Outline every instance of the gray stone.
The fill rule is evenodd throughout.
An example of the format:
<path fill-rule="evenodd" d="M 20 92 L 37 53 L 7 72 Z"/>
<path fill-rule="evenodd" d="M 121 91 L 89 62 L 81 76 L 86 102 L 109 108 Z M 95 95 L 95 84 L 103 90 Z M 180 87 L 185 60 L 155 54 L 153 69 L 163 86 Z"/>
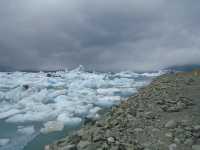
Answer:
<path fill-rule="evenodd" d="M 73 145 L 68 145 L 62 148 L 61 150 L 77 150 L 77 148 L 75 144 L 71 144 Z"/>
<path fill-rule="evenodd" d="M 196 125 L 195 127 L 194 125 L 194 131 L 199 131 L 200 129 L 200 125 Z"/>
<path fill-rule="evenodd" d="M 181 120 L 181 125 L 188 127 L 188 126 L 190 122 L 189 120 Z"/>
<path fill-rule="evenodd" d="M 177 126 L 177 122 L 175 120 L 172 120 L 168 121 L 165 125 L 166 128 L 175 128 Z"/>
<path fill-rule="evenodd" d="M 190 139 L 186 139 L 184 143 L 184 144 L 188 145 L 192 145 L 193 144 L 193 140 L 189 138 Z"/>
<path fill-rule="evenodd" d="M 181 141 L 179 140 L 181 139 L 175 138 L 174 141 L 175 143 L 180 144 Z"/>
<path fill-rule="evenodd" d="M 179 108 L 175 106 L 176 107 L 170 107 L 166 110 L 169 112 L 179 112 L 181 110 Z"/>
<path fill-rule="evenodd" d="M 176 108 L 179 110 L 181 110 L 185 108 L 185 104 L 181 102 L 178 102 Z"/>
<path fill-rule="evenodd" d="M 78 149 L 83 149 L 87 147 L 90 143 L 89 141 L 80 141 L 78 145 L 77 144 Z"/>
<path fill-rule="evenodd" d="M 146 148 L 151 147 L 149 146 L 153 143 L 149 142 L 146 142 L 141 145 Z"/>
<path fill-rule="evenodd" d="M 152 132 L 160 132 L 160 129 L 156 128 L 154 128 L 153 127 Z"/>
<path fill-rule="evenodd" d="M 200 145 L 193 145 L 192 148 L 192 150 L 200 150 Z"/>
<path fill-rule="evenodd" d="M 174 144 L 169 145 L 169 150 L 176 150 L 177 146 L 177 145 L 173 143 Z"/>
<path fill-rule="evenodd" d="M 145 113 L 145 117 L 148 119 L 154 119 L 155 118 L 155 114 L 151 111 Z"/>
<path fill-rule="evenodd" d="M 168 133 L 166 133 L 165 136 L 169 138 L 172 138 L 173 136 L 174 135 L 170 132 Z"/>
<path fill-rule="evenodd" d="M 49 145 L 45 145 L 44 150 L 50 150 L 50 146 Z"/>
<path fill-rule="evenodd" d="M 115 141 L 116 140 L 112 137 L 108 137 L 110 138 L 107 138 L 108 143 L 114 143 Z"/>
<path fill-rule="evenodd" d="M 135 128 L 134 131 L 137 132 L 142 132 L 144 130 L 141 128 Z"/>

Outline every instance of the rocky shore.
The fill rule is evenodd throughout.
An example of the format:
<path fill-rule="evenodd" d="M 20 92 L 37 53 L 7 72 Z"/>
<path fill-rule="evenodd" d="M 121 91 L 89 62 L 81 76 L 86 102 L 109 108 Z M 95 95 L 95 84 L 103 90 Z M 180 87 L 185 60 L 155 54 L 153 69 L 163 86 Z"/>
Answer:
<path fill-rule="evenodd" d="M 163 75 L 155 79 L 150 85 L 139 90 L 138 94 L 131 97 L 126 101 L 122 102 L 119 106 L 114 107 L 97 121 L 91 121 L 78 131 L 67 137 L 45 147 L 45 150 L 200 150 L 200 71 L 197 70 L 189 73 L 171 73 Z"/>

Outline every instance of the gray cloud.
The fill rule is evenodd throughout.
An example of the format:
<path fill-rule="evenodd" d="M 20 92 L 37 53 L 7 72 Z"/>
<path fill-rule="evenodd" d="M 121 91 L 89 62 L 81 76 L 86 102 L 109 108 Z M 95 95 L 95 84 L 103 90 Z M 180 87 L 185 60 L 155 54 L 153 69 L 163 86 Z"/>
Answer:
<path fill-rule="evenodd" d="M 200 2 L 195 0 L 135 0 L 111 0 L 107 1 L 103 0 L 42 0 L 20 0 L 16 1 L 8 0 L 0 0 L 0 65 L 9 66 L 18 69 L 50 69 L 72 68 L 81 64 L 89 68 L 94 68 L 98 70 L 124 70 L 128 69 L 141 71 L 148 70 L 154 70 L 175 65 L 196 64 L 200 64 L 200 32 L 199 27 L 200 21 L 198 16 L 200 12 Z"/>

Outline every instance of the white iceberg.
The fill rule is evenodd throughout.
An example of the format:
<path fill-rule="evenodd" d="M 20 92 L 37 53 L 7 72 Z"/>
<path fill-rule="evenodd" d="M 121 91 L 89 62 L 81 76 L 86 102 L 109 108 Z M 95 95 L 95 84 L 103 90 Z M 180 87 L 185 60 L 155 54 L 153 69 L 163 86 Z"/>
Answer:
<path fill-rule="evenodd" d="M 6 138 L 0 138 L 0 146 L 2 146 L 7 145 L 10 141 L 10 139 Z"/>
<path fill-rule="evenodd" d="M 22 136 L 24 135 L 34 137 L 38 130 L 44 133 L 47 133 L 55 131 L 61 131 L 66 126 L 72 126 L 79 125 L 86 118 L 91 118 L 95 119 L 99 117 L 98 111 L 104 108 L 111 107 L 114 105 L 118 104 L 129 96 L 137 92 L 137 89 L 149 83 L 153 77 L 157 76 L 163 73 L 162 71 L 155 73 L 145 73 L 141 74 L 131 71 L 127 71 L 116 73 L 87 72 L 81 65 L 78 69 L 61 71 L 48 74 L 43 72 L 34 73 L 14 72 L 9 74 L 0 72 L 0 119 L 9 123 L 17 124 L 17 126 L 24 126 L 25 123 L 29 125 L 22 128 L 18 128 L 16 134 L 20 134 L 22 139 L 27 139 Z M 44 124 L 44 128 L 36 129 L 32 123 Z M 2 144 L 8 141 L 1 140 Z"/>
<path fill-rule="evenodd" d="M 70 114 L 67 114 L 63 113 L 65 114 L 60 114 L 57 118 L 58 121 L 62 122 L 66 125 L 70 126 L 79 125 L 81 123 L 82 119 L 79 117 L 72 117 L 68 115 Z"/>
<path fill-rule="evenodd" d="M 35 131 L 34 126 L 29 126 L 25 127 L 18 127 L 18 130 L 17 131 L 22 134 L 25 134 L 30 135 L 34 133 Z"/>
<path fill-rule="evenodd" d="M 44 134 L 45 134 L 58 131 L 62 131 L 64 127 L 64 123 L 63 122 L 55 121 L 50 121 L 44 124 L 44 128 L 43 128 L 39 131 Z"/>
<path fill-rule="evenodd" d="M 0 119 L 4 119 L 16 114 L 20 113 L 21 111 L 20 110 L 13 108 L 15 109 L 11 109 L 4 112 L 0 112 Z"/>

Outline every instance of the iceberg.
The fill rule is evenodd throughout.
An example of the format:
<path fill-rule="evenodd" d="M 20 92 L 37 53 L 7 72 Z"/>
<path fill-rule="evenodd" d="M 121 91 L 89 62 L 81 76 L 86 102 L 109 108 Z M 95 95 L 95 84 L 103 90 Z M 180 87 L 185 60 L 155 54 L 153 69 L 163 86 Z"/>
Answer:
<path fill-rule="evenodd" d="M 11 109 L 3 112 L 0 112 L 0 119 L 4 119 L 16 114 L 20 113 L 21 111 L 17 109 L 13 108 L 15 109 Z"/>
<path fill-rule="evenodd" d="M 22 134 L 32 135 L 35 131 L 34 126 L 28 126 L 26 127 L 18 127 L 18 132 Z"/>
<path fill-rule="evenodd" d="M 39 131 L 44 134 L 45 134 L 58 131 L 62 131 L 64 127 L 64 123 L 63 122 L 55 121 L 50 121 L 44 124 L 44 128 L 43 128 Z"/>
<path fill-rule="evenodd" d="M 0 72 L 0 120 L 23 127 L 19 127 L 16 134 L 20 134 L 20 136 L 28 136 L 33 137 L 38 131 L 45 133 L 60 131 L 66 126 L 71 126 L 80 125 L 85 118 L 90 118 L 95 119 L 99 118 L 99 110 L 117 105 L 128 97 L 136 93 L 137 89 L 149 83 L 152 79 L 152 78 L 162 74 L 162 70 L 156 73 L 143 73 L 143 74 L 127 71 L 115 73 L 87 72 L 82 65 L 78 68 L 73 70 L 67 70 L 47 73 L 43 72 L 34 73 L 28 72 L 16 72 L 10 73 Z M 34 127 L 34 123 L 43 125 L 38 128 Z M 8 141 L 1 139 L 0 142 L 2 145 Z"/>
<path fill-rule="evenodd" d="M 72 126 L 77 125 L 81 123 L 82 119 L 78 117 L 72 117 L 67 114 L 63 113 L 65 114 L 60 114 L 57 118 L 58 121 L 62 122 L 67 125 L 70 126 Z"/>
<path fill-rule="evenodd" d="M 0 138 L 0 146 L 3 146 L 9 143 L 10 141 L 10 139 L 6 138 Z"/>

